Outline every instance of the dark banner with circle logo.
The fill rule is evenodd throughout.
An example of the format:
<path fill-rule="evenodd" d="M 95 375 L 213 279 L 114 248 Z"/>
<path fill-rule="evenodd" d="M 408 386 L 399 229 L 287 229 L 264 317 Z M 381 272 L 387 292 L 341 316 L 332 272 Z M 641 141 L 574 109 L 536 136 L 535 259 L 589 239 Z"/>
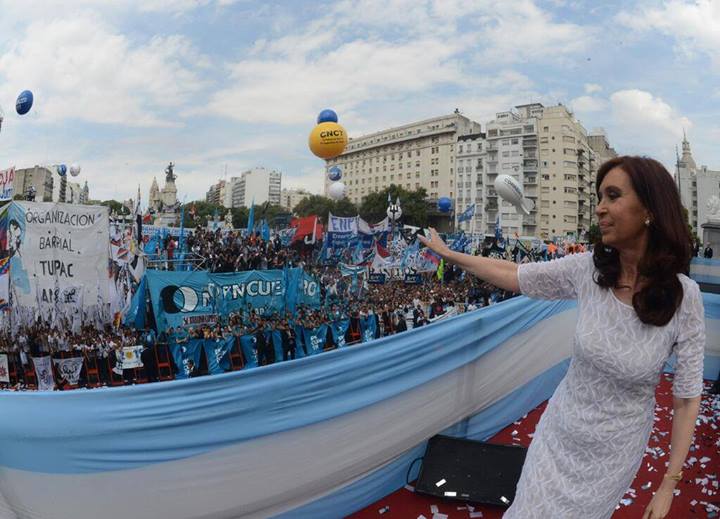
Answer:
<path fill-rule="evenodd" d="M 250 271 L 216 274 L 203 271 L 189 272 L 148 271 L 146 275 L 153 308 L 159 329 L 205 323 L 211 316 L 225 315 L 242 310 L 253 309 L 261 315 L 270 315 L 287 311 L 293 311 L 299 303 L 315 307 L 320 305 L 320 293 L 318 281 L 298 268 L 281 270 Z"/>

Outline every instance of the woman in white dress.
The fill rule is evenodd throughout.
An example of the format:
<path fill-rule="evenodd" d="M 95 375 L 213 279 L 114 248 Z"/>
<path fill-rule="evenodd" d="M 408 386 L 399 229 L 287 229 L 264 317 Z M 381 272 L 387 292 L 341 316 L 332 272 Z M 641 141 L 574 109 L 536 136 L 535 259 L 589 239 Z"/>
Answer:
<path fill-rule="evenodd" d="M 539 423 L 525 461 L 516 497 L 503 519 L 608 519 L 632 482 L 641 463 L 654 421 L 655 391 L 665 362 L 673 352 L 677 357 L 673 386 L 673 422 L 669 465 L 642 519 L 666 518 L 692 439 L 701 398 L 705 334 L 702 296 L 696 283 L 687 277 L 691 253 L 690 238 L 676 186 L 669 172 L 655 160 L 638 157 L 617 157 L 602 165 L 597 175 L 598 204 L 596 210 L 601 235 L 592 252 L 570 255 L 558 260 L 520 265 L 507 261 L 462 254 L 450 250 L 431 228 L 430 239 L 420 240 L 439 255 L 500 288 L 542 299 L 577 299 L 578 319 L 574 336 L 573 356 L 566 376 L 555 391 Z"/>

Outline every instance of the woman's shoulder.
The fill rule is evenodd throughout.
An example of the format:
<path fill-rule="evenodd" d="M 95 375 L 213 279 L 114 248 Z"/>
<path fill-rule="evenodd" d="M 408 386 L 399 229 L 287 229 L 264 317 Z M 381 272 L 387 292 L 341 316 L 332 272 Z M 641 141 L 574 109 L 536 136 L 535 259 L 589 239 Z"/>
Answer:
<path fill-rule="evenodd" d="M 689 299 L 687 298 L 700 293 L 700 288 L 697 282 L 686 275 L 678 272 L 677 276 L 682 286 L 683 290 L 683 300 Z"/>

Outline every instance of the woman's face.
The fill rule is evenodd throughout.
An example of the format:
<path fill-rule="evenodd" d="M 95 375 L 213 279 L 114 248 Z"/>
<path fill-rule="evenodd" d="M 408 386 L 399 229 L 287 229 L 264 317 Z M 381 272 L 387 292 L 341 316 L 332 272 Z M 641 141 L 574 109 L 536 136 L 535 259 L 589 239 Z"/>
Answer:
<path fill-rule="evenodd" d="M 617 249 L 630 248 L 637 245 L 648 234 L 648 228 L 644 222 L 650 215 L 633 189 L 629 175 L 619 167 L 615 167 L 605 175 L 599 189 L 599 200 L 596 210 L 603 244 Z"/>

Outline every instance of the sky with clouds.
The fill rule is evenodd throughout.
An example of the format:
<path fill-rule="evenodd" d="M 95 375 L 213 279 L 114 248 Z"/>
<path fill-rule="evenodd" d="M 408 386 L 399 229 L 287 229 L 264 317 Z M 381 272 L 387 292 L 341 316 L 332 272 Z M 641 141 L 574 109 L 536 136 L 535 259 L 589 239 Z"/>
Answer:
<path fill-rule="evenodd" d="M 685 128 L 697 162 L 720 170 L 720 2 L 716 0 L 589 1 L 559 0 L 346 0 L 326 1 L 174 0 L 23 0 L 0 0 L 0 106 L 6 115 L 0 135 L 0 168 L 76 162 L 82 166 L 81 180 L 89 180 L 92 199 L 133 197 L 139 183 L 145 197 L 153 175 L 161 182 L 167 162 L 175 161 L 180 199 L 202 199 L 210 184 L 258 165 L 283 171 L 283 187 L 302 187 L 320 193 L 324 163 L 307 150 L 307 137 L 321 108 L 333 107 L 351 137 L 459 110 L 484 125 L 497 112 L 530 102 L 569 105 L 588 131 L 601 126 L 619 153 L 651 155 L 671 167 Z M 27 116 L 15 114 L 14 100 L 24 88 L 35 92 L 35 106 Z"/>

